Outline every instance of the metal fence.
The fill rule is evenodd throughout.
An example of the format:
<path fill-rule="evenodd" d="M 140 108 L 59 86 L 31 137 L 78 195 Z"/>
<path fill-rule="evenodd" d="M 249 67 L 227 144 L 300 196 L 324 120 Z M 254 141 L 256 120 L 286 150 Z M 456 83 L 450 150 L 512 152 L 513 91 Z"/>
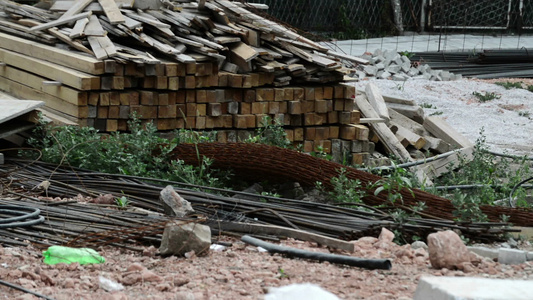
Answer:
<path fill-rule="evenodd" d="M 348 38 L 355 38 L 359 35 L 365 36 L 379 36 L 392 35 L 396 33 L 391 0 L 248 0 L 248 2 L 267 4 L 269 8 L 268 13 L 278 20 L 305 31 L 334 33 L 342 38 L 343 33 Z M 421 31 L 466 30 L 506 30 L 517 31 L 533 29 L 533 0 L 400 0 L 401 12 L 403 20 L 403 29 L 407 31 Z"/>

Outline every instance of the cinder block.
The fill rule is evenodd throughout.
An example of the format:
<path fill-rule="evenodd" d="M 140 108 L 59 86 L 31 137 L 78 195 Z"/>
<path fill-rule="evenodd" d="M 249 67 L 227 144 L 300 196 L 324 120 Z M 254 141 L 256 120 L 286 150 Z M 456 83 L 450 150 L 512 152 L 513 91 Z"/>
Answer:
<path fill-rule="evenodd" d="M 422 277 L 419 282 L 413 300 L 420 300 L 434 299 L 445 300 L 473 299 L 480 300 L 506 300 L 508 299 L 521 300 L 531 299 L 531 291 L 533 288 L 533 281 L 520 280 L 498 279 L 477 278 L 469 277 Z"/>
<path fill-rule="evenodd" d="M 467 246 L 468 250 L 474 253 L 487 258 L 494 259 L 498 258 L 499 254 L 499 250 L 497 249 L 492 249 L 485 247 L 479 247 Z"/>
<path fill-rule="evenodd" d="M 498 262 L 502 264 L 521 264 L 525 262 L 526 262 L 526 252 L 521 250 L 503 248 L 499 248 Z"/>

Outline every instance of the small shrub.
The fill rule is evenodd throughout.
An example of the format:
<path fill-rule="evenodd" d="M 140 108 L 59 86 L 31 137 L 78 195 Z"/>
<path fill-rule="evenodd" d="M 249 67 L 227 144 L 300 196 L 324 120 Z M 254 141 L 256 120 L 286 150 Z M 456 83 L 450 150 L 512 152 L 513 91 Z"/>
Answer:
<path fill-rule="evenodd" d="M 487 92 L 483 93 L 477 92 L 476 91 L 472 93 L 480 102 L 487 102 L 492 100 L 499 99 L 502 97 L 496 93 L 492 92 Z"/>
<path fill-rule="evenodd" d="M 424 102 L 423 104 L 422 102 L 420 106 L 423 108 L 430 109 L 436 109 L 438 108 L 434 105 L 430 103 Z"/>
<path fill-rule="evenodd" d="M 280 147 L 283 148 L 291 148 L 292 142 L 287 139 L 287 135 L 281 123 L 277 119 L 273 120 L 267 116 L 262 119 L 262 127 L 259 127 L 256 131 L 256 135 L 247 139 L 245 142 L 253 143 L 257 143 Z"/>
<path fill-rule="evenodd" d="M 522 88 L 522 82 L 512 82 L 506 81 L 508 82 L 495 82 L 495 84 L 503 87 L 508 90 L 511 89 L 518 88 Z"/>

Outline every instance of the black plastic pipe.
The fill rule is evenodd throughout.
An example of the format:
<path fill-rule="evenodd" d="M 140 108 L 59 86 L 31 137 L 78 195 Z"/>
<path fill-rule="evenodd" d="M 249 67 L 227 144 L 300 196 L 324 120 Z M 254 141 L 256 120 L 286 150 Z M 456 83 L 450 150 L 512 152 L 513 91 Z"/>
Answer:
<path fill-rule="evenodd" d="M 278 253 L 293 257 L 322 261 L 327 261 L 331 263 L 341 264 L 353 266 L 368 269 L 381 269 L 390 270 L 392 266 L 391 261 L 387 259 L 364 259 L 355 257 L 308 251 L 272 244 L 252 237 L 245 234 L 241 239 L 242 241 L 255 246 L 261 247 L 272 253 Z"/>

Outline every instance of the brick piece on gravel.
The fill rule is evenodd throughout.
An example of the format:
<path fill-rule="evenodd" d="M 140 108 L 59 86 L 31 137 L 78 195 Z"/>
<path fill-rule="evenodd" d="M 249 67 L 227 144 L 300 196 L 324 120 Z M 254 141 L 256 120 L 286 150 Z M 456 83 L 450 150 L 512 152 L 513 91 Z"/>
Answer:
<path fill-rule="evenodd" d="M 440 268 L 456 269 L 460 264 L 471 261 L 471 254 L 459 236 L 454 232 L 450 230 L 429 234 L 427 240 L 428 241 L 429 255 L 430 262 L 433 268 L 442 269 Z"/>
<path fill-rule="evenodd" d="M 381 232 L 378 238 L 379 241 L 393 242 L 394 238 L 395 238 L 395 234 L 387 229 L 386 228 L 382 228 Z"/>

